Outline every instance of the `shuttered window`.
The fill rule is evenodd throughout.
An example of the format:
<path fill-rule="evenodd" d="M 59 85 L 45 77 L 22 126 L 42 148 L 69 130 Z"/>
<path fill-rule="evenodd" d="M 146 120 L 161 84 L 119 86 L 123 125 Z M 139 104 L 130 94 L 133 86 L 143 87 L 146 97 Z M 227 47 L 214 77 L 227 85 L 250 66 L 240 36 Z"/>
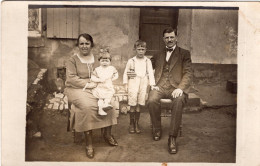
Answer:
<path fill-rule="evenodd" d="M 78 37 L 79 33 L 79 8 L 48 8 L 47 11 L 47 37 L 50 38 L 68 38 L 75 39 Z"/>

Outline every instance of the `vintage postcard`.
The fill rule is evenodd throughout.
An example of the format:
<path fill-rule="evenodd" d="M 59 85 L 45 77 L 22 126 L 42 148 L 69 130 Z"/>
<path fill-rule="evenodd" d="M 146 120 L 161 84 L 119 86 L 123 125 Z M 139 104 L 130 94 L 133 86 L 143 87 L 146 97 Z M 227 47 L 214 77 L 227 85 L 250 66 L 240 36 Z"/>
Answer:
<path fill-rule="evenodd" d="M 258 102 L 259 83 L 257 67 L 260 61 L 258 54 L 260 41 L 259 36 L 260 5 L 256 2 L 155 2 L 63 1 L 4 1 L 2 5 L 2 101 L 2 165 L 142 165 L 153 165 L 157 166 L 178 165 L 260 165 L 260 161 L 257 157 L 260 153 L 259 111 Z"/>

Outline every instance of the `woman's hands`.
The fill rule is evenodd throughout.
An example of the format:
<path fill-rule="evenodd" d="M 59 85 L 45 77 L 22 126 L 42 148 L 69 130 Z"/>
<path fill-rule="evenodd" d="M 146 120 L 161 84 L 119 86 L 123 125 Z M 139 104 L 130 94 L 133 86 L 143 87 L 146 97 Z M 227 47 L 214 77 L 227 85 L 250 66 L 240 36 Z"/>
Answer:
<path fill-rule="evenodd" d="M 86 89 L 92 89 L 96 87 L 97 85 L 97 83 L 93 82 L 92 80 L 91 82 L 87 82 L 83 89 L 84 92 Z"/>

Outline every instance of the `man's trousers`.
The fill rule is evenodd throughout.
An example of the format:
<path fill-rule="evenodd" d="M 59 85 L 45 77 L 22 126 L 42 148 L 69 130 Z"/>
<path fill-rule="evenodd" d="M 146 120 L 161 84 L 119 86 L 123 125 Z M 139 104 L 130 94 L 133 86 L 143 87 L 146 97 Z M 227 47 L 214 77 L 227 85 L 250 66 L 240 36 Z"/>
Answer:
<path fill-rule="evenodd" d="M 165 98 L 167 98 L 172 99 L 173 103 L 171 107 L 172 110 L 171 115 L 171 120 L 169 128 L 169 135 L 175 137 L 179 136 L 178 135 L 178 132 L 181 124 L 182 118 L 182 111 L 187 99 L 187 94 L 183 93 L 182 96 L 175 98 L 173 98 L 171 94 L 172 94 L 173 90 L 176 90 L 173 87 L 165 89 L 161 87 L 158 88 L 161 88 L 157 91 L 158 90 L 151 90 L 149 94 L 148 103 L 148 107 L 152 123 L 154 132 L 155 131 L 161 130 L 161 120 L 160 113 L 161 115 L 160 105 L 160 99 Z"/>

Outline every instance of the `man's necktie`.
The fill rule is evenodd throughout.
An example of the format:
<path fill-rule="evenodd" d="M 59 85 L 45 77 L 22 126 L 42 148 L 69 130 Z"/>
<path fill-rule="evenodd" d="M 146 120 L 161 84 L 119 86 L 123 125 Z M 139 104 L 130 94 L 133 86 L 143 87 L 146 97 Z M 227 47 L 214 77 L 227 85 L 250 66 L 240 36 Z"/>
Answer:
<path fill-rule="evenodd" d="M 173 50 L 173 48 L 166 48 L 167 53 L 168 52 L 172 52 Z"/>

